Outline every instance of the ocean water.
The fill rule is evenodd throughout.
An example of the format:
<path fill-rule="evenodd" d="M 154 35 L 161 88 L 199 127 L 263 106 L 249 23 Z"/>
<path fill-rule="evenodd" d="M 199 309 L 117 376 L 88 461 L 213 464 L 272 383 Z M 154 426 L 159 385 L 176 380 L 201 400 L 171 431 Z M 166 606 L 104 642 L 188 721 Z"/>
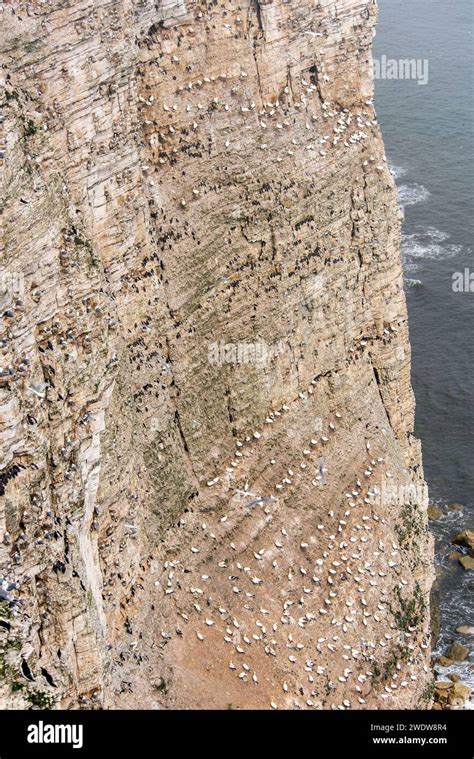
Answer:
<path fill-rule="evenodd" d="M 416 434 L 422 440 L 425 472 L 431 499 L 444 507 L 453 501 L 465 505 L 462 512 L 447 510 L 442 520 L 430 523 L 436 539 L 436 555 L 442 631 L 435 652 L 443 654 L 454 637 L 474 648 L 473 639 L 461 638 L 454 629 L 461 624 L 474 625 L 474 572 L 467 572 L 447 555 L 454 549 L 450 541 L 456 532 L 466 527 L 474 528 L 474 292 L 453 292 L 453 273 L 468 269 L 474 274 L 474 125 L 473 2 L 469 0 L 379 0 L 379 22 L 374 45 L 374 58 L 390 60 L 411 59 L 427 62 L 428 82 L 422 86 L 417 80 L 378 78 L 375 82 L 375 101 L 386 147 L 387 156 L 396 180 L 400 204 L 404 212 L 402 251 L 412 349 L 412 378 L 416 399 Z M 454 671 L 474 687 L 474 651 L 470 660 L 450 670 L 440 670 L 441 675 Z"/>

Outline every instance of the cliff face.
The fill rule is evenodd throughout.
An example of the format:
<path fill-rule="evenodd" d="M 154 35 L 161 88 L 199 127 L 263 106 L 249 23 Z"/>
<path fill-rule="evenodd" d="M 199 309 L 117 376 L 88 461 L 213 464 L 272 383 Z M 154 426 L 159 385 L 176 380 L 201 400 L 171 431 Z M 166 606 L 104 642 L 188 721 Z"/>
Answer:
<path fill-rule="evenodd" d="M 41 2 L 8 2 L 3 11 L 4 115 L 2 302 L 0 401 L 1 482 L 0 559 L 10 601 L 2 602 L 2 699 L 10 707 L 57 702 L 63 706 L 190 706 L 392 708 L 418 705 L 429 678 L 427 594 L 430 582 L 431 551 L 419 492 L 424 483 L 419 445 L 414 436 L 407 319 L 399 255 L 399 213 L 371 97 L 371 43 L 377 8 L 368 0 L 183 2 L 115 1 Z"/>

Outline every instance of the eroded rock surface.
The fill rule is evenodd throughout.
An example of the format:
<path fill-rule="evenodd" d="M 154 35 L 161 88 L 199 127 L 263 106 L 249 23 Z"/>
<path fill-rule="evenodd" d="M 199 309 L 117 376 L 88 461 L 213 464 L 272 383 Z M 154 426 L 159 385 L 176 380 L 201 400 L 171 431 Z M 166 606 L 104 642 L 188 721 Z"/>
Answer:
<path fill-rule="evenodd" d="M 2 16 L 2 58 L 6 73 L 3 107 L 5 134 L 0 403 L 1 482 L 0 561 L 11 599 L 2 602 L 2 700 L 9 706 L 115 707 L 409 708 L 422 703 L 430 679 L 428 590 L 431 583 L 431 544 L 427 535 L 420 447 L 414 436 L 409 344 L 399 251 L 399 212 L 372 101 L 371 50 L 376 4 L 362 0 L 221 2 L 6 2 Z"/>

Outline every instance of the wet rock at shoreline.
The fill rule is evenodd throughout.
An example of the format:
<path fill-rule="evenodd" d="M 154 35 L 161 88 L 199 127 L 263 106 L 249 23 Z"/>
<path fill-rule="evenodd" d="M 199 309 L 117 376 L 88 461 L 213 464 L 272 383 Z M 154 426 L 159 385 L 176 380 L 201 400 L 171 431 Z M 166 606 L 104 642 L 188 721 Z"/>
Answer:
<path fill-rule="evenodd" d="M 436 505 L 432 504 L 431 503 L 428 507 L 428 516 L 429 520 L 434 521 L 441 519 L 444 515 L 444 513 L 440 507 Z"/>
<path fill-rule="evenodd" d="M 464 505 L 460 503 L 455 503 L 457 502 L 449 504 L 448 504 L 447 508 L 452 511 L 463 511 L 464 509 Z"/>
<path fill-rule="evenodd" d="M 450 680 L 448 681 L 440 681 L 435 684 L 433 709 L 438 710 L 446 709 L 445 710 L 462 708 L 469 698 L 472 689 L 466 684 L 459 680 Z"/>
<path fill-rule="evenodd" d="M 470 687 L 461 681 L 458 681 L 453 684 L 453 688 L 450 694 L 450 700 L 451 704 L 454 699 L 459 700 L 463 703 L 468 699 L 471 691 Z"/>
<path fill-rule="evenodd" d="M 466 570 L 474 570 L 474 558 L 470 556 L 464 556 L 460 558 L 459 557 L 459 562 L 463 567 Z"/>
<path fill-rule="evenodd" d="M 450 690 L 453 686 L 453 682 L 449 680 L 447 681 L 439 681 L 435 683 L 435 691 L 438 692 L 444 692 Z"/>
<path fill-rule="evenodd" d="M 472 636 L 474 636 L 474 626 L 464 625 L 460 626 L 456 628 L 456 633 L 463 635 Z"/>
<path fill-rule="evenodd" d="M 471 556 L 474 556 L 474 530 L 469 529 L 465 529 L 459 533 L 453 538 L 452 543 L 458 545 L 462 546 L 468 549 Z"/>
<path fill-rule="evenodd" d="M 434 699 L 436 708 L 441 709 L 447 707 L 449 696 L 454 684 L 450 681 L 439 681 L 435 683 L 434 694 Z"/>
<path fill-rule="evenodd" d="M 453 660 L 448 658 L 448 657 L 441 655 L 436 660 L 436 662 L 439 666 L 444 667 L 449 667 L 454 663 Z"/>
<path fill-rule="evenodd" d="M 454 641 L 450 646 L 447 652 L 448 658 L 457 662 L 461 662 L 465 660 L 468 656 L 470 652 L 470 649 L 457 641 Z"/>

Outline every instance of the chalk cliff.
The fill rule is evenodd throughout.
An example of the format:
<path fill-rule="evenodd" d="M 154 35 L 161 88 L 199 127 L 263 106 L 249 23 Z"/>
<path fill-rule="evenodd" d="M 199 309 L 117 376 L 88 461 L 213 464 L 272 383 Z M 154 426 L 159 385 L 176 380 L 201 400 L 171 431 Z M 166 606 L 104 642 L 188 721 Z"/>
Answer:
<path fill-rule="evenodd" d="M 399 211 L 372 100 L 371 47 L 377 8 L 372 0 L 227 0 L 217 3 L 177 0 L 21 0 L 4 3 L 2 19 L 3 184 L 0 363 L 0 556 L 4 600 L 0 602 L 0 689 L 3 705 L 82 707 L 411 708 L 425 703 L 430 678 L 428 593 L 431 580 L 431 546 L 427 533 L 420 445 L 413 435 L 414 402 L 410 382 L 410 353 L 399 251 Z"/>

